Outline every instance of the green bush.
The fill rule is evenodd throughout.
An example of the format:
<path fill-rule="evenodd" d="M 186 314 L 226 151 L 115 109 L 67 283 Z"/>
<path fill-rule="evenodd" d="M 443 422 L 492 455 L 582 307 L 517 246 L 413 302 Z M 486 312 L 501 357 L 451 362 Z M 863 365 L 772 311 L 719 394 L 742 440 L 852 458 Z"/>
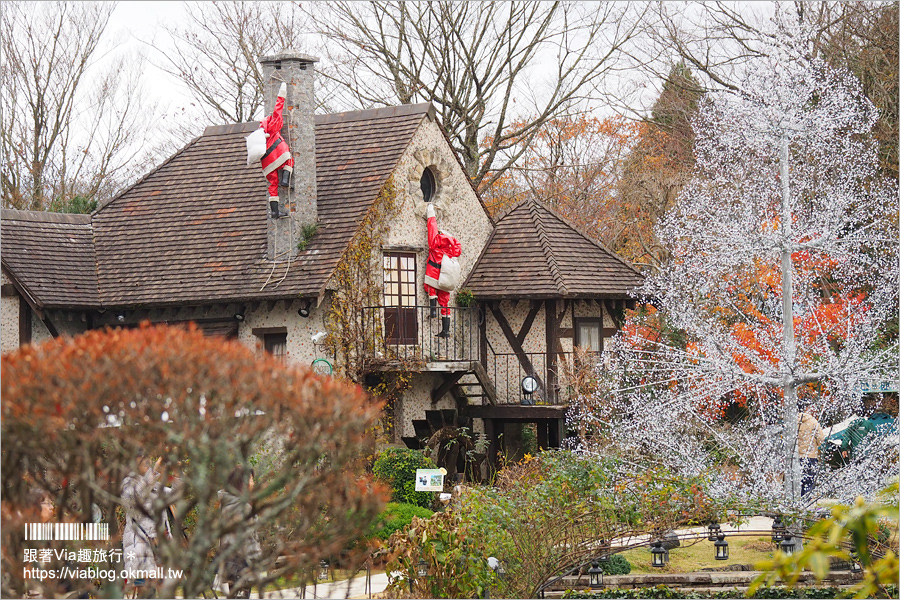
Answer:
<path fill-rule="evenodd" d="M 385 510 L 381 513 L 373 524 L 368 537 L 372 537 L 386 541 L 396 531 L 405 529 L 410 525 L 413 517 L 419 517 L 427 519 L 431 517 L 433 513 L 431 510 L 412 504 L 391 502 L 386 505 Z"/>
<path fill-rule="evenodd" d="M 605 575 L 626 575 L 630 573 L 632 569 L 632 566 L 628 560 L 623 556 L 619 554 L 615 554 L 610 557 L 609 561 L 601 564 L 603 571 Z"/>
<path fill-rule="evenodd" d="M 674 598 L 697 599 L 736 599 L 743 598 L 776 599 L 780 598 L 821 599 L 838 598 L 842 597 L 842 590 L 834 587 L 820 588 L 799 588 L 773 587 L 761 588 L 753 595 L 747 597 L 743 591 L 735 590 L 718 591 L 714 592 L 694 591 L 688 592 L 662 585 L 657 586 L 631 589 L 608 589 L 592 592 L 568 590 L 563 594 L 563 598 L 570 599 L 665 599 Z"/>
<path fill-rule="evenodd" d="M 435 492 L 415 492 L 415 474 L 417 469 L 432 469 L 436 468 L 432 460 L 420 451 L 410 449 L 394 448 L 388 448 L 377 456 L 373 466 L 373 472 L 376 479 L 388 485 L 392 491 L 391 502 L 412 504 L 425 508 L 430 508 L 434 502 Z"/>

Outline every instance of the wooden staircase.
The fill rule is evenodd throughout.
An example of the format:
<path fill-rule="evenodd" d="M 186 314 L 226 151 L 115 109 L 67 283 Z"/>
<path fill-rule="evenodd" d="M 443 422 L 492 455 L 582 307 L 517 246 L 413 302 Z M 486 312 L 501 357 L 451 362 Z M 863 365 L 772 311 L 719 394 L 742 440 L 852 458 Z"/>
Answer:
<path fill-rule="evenodd" d="M 432 393 L 431 400 L 434 407 L 447 393 L 451 394 L 456 401 L 457 409 L 425 410 L 425 419 L 413 419 L 415 436 L 406 436 L 401 439 L 409 448 L 421 449 L 432 435 L 444 427 L 450 426 L 471 428 L 471 419 L 467 414 L 469 405 L 496 405 L 496 391 L 481 362 L 473 361 L 451 363 L 453 367 L 443 372 L 443 381 Z"/>

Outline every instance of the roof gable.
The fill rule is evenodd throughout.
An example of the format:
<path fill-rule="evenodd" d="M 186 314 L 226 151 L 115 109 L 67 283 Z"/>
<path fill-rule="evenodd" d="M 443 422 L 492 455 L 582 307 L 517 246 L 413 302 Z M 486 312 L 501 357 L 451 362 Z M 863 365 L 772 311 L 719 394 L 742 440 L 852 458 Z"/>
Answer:
<path fill-rule="evenodd" d="M 465 285 L 478 297 L 488 299 L 511 298 L 555 298 L 560 297 L 583 298 L 624 298 L 644 281 L 640 273 L 612 252 L 584 234 L 556 213 L 535 200 L 526 200 L 514 207 L 496 223 L 494 231 L 477 263 L 473 268 Z"/>

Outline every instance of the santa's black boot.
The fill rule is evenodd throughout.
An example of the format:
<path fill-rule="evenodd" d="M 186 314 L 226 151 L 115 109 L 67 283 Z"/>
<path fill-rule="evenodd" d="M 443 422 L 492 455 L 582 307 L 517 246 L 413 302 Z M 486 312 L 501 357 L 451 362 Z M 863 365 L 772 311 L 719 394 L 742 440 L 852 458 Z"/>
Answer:
<path fill-rule="evenodd" d="M 279 204 L 279 201 L 277 197 L 270 197 L 269 203 L 270 207 L 271 214 L 271 218 L 276 220 L 280 218 L 288 216 L 288 214 L 282 210 Z"/>
<path fill-rule="evenodd" d="M 442 325 L 442 329 L 435 337 L 442 338 L 449 338 L 450 336 L 449 330 L 450 326 L 450 316 L 441 316 Z"/>
<path fill-rule="evenodd" d="M 437 318 L 437 298 L 429 298 L 429 318 Z"/>

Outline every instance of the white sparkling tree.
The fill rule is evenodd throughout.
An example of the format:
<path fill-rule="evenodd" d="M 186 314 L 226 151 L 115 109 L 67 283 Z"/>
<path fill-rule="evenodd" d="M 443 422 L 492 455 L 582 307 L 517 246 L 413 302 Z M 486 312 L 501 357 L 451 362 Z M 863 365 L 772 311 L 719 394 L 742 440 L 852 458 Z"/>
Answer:
<path fill-rule="evenodd" d="M 684 472 L 712 474 L 713 493 L 786 510 L 802 510 L 822 498 L 848 499 L 873 493 L 897 472 L 897 438 L 880 436 L 845 468 L 821 471 L 815 491 L 801 498 L 798 447 L 798 405 L 808 405 L 823 424 L 863 412 L 861 385 L 866 380 L 898 380 L 898 208 L 896 183 L 878 178 L 877 148 L 869 134 L 878 114 L 853 77 L 807 55 L 810 47 L 800 27 L 781 24 L 768 52 L 748 69 L 738 92 L 707 95 L 695 123 L 696 172 L 671 213 L 660 223 L 657 234 L 671 253 L 671 263 L 648 279 L 641 293 L 656 309 L 632 317 L 605 357 L 609 367 L 601 373 L 603 392 L 576 405 L 571 418 L 595 434 L 586 448 L 606 452 L 611 444 L 627 455 L 643 454 Z"/>

